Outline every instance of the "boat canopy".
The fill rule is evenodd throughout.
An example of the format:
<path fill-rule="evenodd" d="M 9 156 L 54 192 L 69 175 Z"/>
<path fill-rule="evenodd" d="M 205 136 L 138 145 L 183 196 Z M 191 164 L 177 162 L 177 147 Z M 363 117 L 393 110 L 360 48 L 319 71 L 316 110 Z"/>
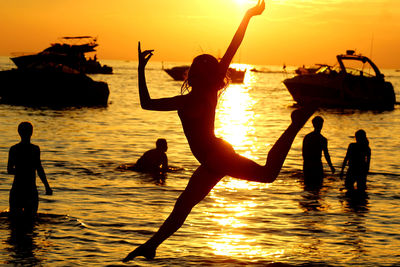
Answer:
<path fill-rule="evenodd" d="M 368 57 L 360 55 L 356 55 L 355 56 L 354 51 L 350 50 L 345 54 L 337 55 L 337 59 L 339 64 L 342 71 L 347 72 L 349 68 L 345 66 L 344 61 L 348 60 L 351 61 L 357 61 L 362 62 L 363 66 L 367 63 L 371 66 L 375 73 L 376 77 L 381 78 L 385 77 L 384 76 L 380 71 L 378 68 Z M 364 70 L 358 70 L 362 75 L 363 71 Z"/>

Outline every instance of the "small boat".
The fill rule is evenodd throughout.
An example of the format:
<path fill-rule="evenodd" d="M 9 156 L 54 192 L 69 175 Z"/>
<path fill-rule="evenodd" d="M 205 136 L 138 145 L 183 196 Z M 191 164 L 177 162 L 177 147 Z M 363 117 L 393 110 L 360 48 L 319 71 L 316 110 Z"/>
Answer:
<path fill-rule="evenodd" d="M 190 66 L 185 65 L 183 66 L 178 66 L 170 68 L 165 69 L 164 67 L 163 70 L 169 75 L 176 81 L 182 81 L 186 80 L 187 76 Z M 228 71 L 228 77 L 230 78 L 230 82 L 233 83 L 243 83 L 244 78 L 246 70 L 240 70 L 233 68 L 229 68 Z"/>
<path fill-rule="evenodd" d="M 62 42 L 51 44 L 51 46 L 38 53 L 11 57 L 11 59 L 19 69 L 28 69 L 41 68 L 41 66 L 50 64 L 55 65 L 63 65 L 85 74 L 94 74 L 98 73 L 103 74 L 112 74 L 112 67 L 106 65 L 102 65 L 98 62 L 96 54 L 92 57 L 86 58 L 85 53 L 96 52 L 95 47 L 98 46 L 96 37 L 86 36 L 77 36 L 75 37 L 61 37 Z"/>
<path fill-rule="evenodd" d="M 163 69 L 166 73 L 172 77 L 175 81 L 182 81 L 186 80 L 189 68 L 189 66 L 176 66 L 171 68 L 165 69 Z"/>
<path fill-rule="evenodd" d="M 353 50 L 349 50 L 344 54 L 337 55 L 338 67 L 321 64 L 317 70 L 308 72 L 301 73 L 291 78 L 285 79 L 283 82 L 294 99 L 298 104 L 303 105 L 310 103 L 316 103 L 320 106 L 338 108 L 376 109 L 383 110 L 393 110 L 396 100 L 393 85 L 389 82 L 385 81 L 384 76 L 373 62 L 367 57 L 360 55 L 356 55 Z M 366 73 L 365 70 L 373 71 L 373 74 Z M 358 64 L 358 68 L 354 67 Z"/>

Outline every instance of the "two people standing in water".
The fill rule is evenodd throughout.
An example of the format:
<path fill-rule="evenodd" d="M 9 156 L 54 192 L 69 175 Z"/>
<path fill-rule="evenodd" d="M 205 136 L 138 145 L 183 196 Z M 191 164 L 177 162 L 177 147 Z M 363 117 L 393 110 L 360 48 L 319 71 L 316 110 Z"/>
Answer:
<path fill-rule="evenodd" d="M 250 19 L 254 16 L 261 15 L 266 7 L 263 0 L 247 11 L 226 52 L 220 61 L 211 55 L 205 54 L 196 57 L 193 61 L 188 73 L 188 77 L 182 87 L 182 94 L 174 97 L 157 99 L 151 98 L 146 84 L 145 73 L 146 65 L 153 54 L 153 50 L 142 51 L 139 42 L 138 53 L 139 61 L 138 72 L 140 103 L 142 108 L 147 110 L 168 111 L 177 110 L 186 137 L 192 152 L 200 164 L 191 177 L 186 188 L 179 197 L 172 212 L 154 235 L 146 242 L 127 255 L 123 261 L 127 262 L 138 256 L 143 256 L 150 260 L 155 257 L 157 247 L 181 227 L 193 207 L 206 197 L 213 187 L 226 175 L 244 180 L 268 183 L 273 182 L 277 177 L 293 142 L 297 134 L 316 109 L 313 107 L 303 108 L 294 111 L 291 116 L 291 123 L 269 151 L 265 165 L 261 165 L 236 153 L 231 145 L 222 139 L 215 136 L 214 127 L 215 113 L 219 94 L 227 85 L 227 70 L 244 37 Z"/>
<path fill-rule="evenodd" d="M 314 127 L 314 131 L 306 135 L 303 140 L 302 154 L 303 156 L 303 166 L 304 184 L 306 189 L 314 189 L 319 188 L 322 186 L 324 175 L 323 167 L 321 159 L 323 151 L 326 160 L 333 174 L 335 173 L 335 169 L 331 161 L 328 149 L 327 140 L 321 133 L 324 121 L 322 117 L 316 115 L 312 121 Z M 345 167 L 348 165 L 345 182 L 345 186 L 348 191 L 354 191 L 354 184 L 357 183 L 357 190 L 361 192 L 366 191 L 366 179 L 370 165 L 371 151 L 365 130 L 360 129 L 355 134 L 356 142 L 350 144 L 343 162 L 341 170 L 340 177 L 343 178 Z"/>

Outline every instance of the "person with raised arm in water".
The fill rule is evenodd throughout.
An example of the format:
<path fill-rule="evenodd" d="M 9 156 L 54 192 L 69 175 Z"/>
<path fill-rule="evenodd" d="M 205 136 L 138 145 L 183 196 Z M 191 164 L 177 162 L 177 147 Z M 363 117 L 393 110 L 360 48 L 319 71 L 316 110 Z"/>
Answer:
<path fill-rule="evenodd" d="M 265 8 L 265 2 L 259 0 L 257 4 L 247 11 L 226 52 L 220 61 L 211 55 L 205 54 L 196 57 L 193 61 L 188 72 L 188 77 L 181 88 L 190 92 L 169 98 L 154 99 L 150 97 L 145 78 L 145 66 L 153 54 L 153 50 L 141 51 L 140 42 L 138 48 L 139 63 L 138 68 L 139 91 L 141 108 L 149 110 L 166 111 L 177 110 L 186 137 L 192 152 L 200 164 L 191 177 L 187 186 L 177 200 L 172 212 L 159 229 L 150 239 L 127 255 L 123 261 L 127 262 L 138 256 L 143 256 L 148 259 L 154 259 L 157 247 L 181 227 L 193 207 L 201 201 L 224 176 L 229 176 L 250 181 L 270 183 L 276 179 L 293 142 L 295 137 L 315 110 L 314 106 L 296 110 L 291 115 L 292 121 L 268 153 L 266 164 L 263 166 L 236 153 L 231 145 L 222 139 L 215 136 L 214 129 L 215 115 L 219 92 L 227 86 L 226 77 L 228 68 L 234 56 L 242 41 L 250 19 L 254 16 L 262 14 Z"/>

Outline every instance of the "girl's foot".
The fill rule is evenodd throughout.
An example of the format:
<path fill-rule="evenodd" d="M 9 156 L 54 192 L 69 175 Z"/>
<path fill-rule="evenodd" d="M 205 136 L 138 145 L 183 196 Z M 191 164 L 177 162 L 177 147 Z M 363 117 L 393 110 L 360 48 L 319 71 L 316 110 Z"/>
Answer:
<path fill-rule="evenodd" d="M 308 105 L 307 107 L 302 107 L 293 111 L 291 115 L 292 123 L 292 124 L 302 128 L 307 121 L 313 114 L 316 111 L 317 107 L 312 105 Z"/>
<path fill-rule="evenodd" d="M 145 246 L 146 245 L 142 245 L 138 247 L 133 251 L 126 256 L 123 260 L 123 262 L 127 262 L 133 259 L 138 256 L 143 256 L 147 259 L 149 260 L 154 259 L 156 252 L 156 250 L 155 249 L 151 249 Z"/>

